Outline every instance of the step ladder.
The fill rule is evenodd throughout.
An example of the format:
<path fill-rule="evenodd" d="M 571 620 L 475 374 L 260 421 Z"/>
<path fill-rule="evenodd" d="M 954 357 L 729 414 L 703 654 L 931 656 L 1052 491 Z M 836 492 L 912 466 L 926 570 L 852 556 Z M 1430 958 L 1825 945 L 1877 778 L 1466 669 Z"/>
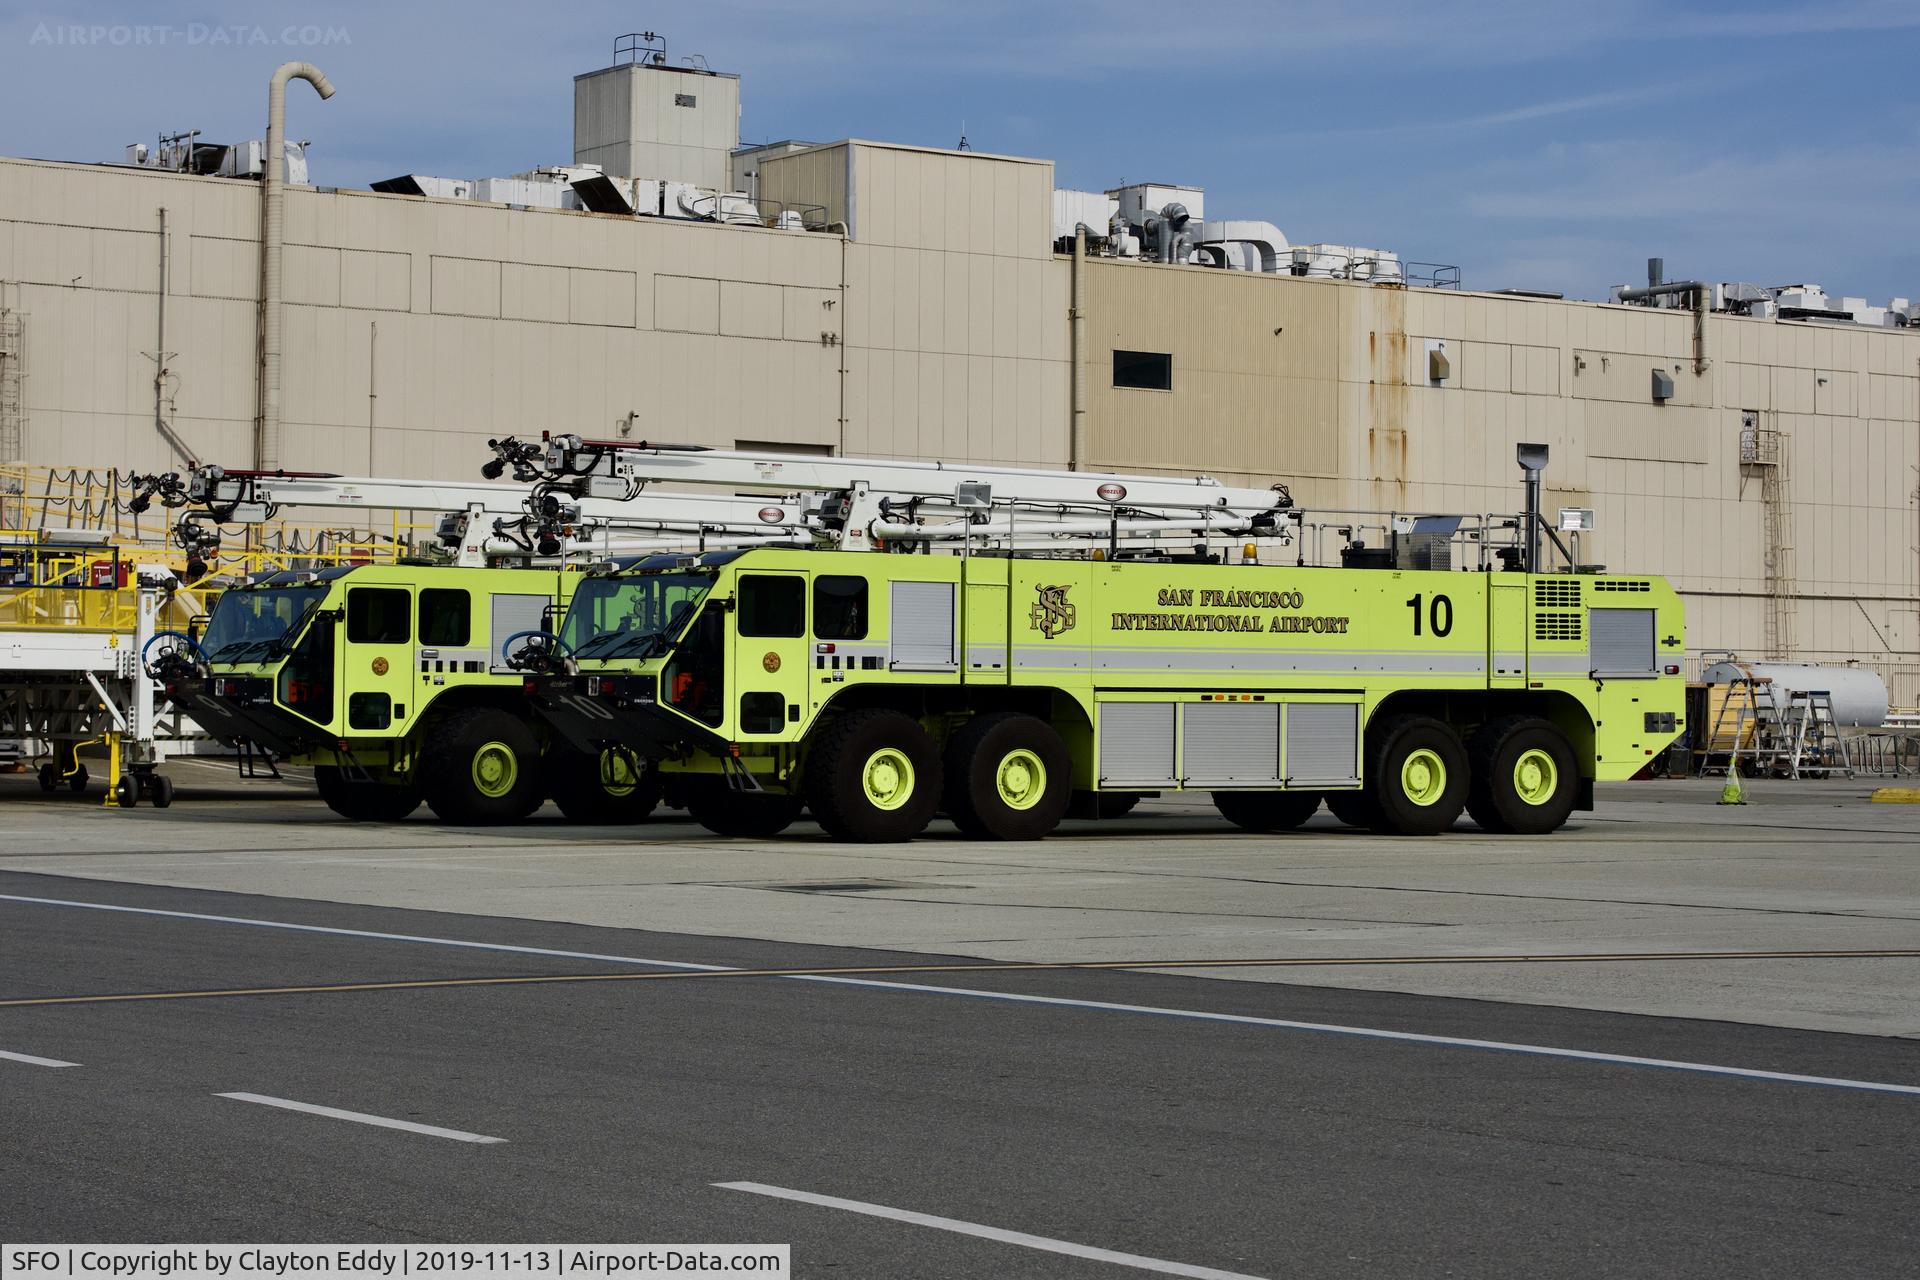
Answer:
<path fill-rule="evenodd" d="M 1780 749 L 1779 710 L 1773 696 L 1770 678 L 1740 676 L 1729 682 L 1727 698 L 1718 707 L 1709 733 L 1702 746 L 1700 776 L 1729 776 L 1738 769 L 1743 753 L 1749 758 L 1749 773 L 1766 773 L 1773 768 Z"/>
<path fill-rule="evenodd" d="M 1781 722 L 1781 744 L 1774 763 L 1775 770 L 1782 776 L 1794 779 L 1810 776 L 1827 778 L 1837 772 L 1851 778 L 1855 773 L 1848 746 L 1834 718 L 1830 693 L 1822 690 L 1795 690 L 1790 692 Z"/>

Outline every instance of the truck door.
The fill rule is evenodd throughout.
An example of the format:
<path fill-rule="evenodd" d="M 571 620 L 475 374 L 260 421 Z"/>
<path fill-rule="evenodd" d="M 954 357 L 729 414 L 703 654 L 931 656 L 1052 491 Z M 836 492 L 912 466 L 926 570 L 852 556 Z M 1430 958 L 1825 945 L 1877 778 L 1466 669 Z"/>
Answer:
<path fill-rule="evenodd" d="M 342 664 L 342 687 L 345 694 L 346 726 L 349 733 L 385 733 L 404 723 L 412 708 L 408 705 L 414 681 L 413 595 L 407 586 L 368 585 L 351 587 L 347 593 L 346 639 Z"/>
<path fill-rule="evenodd" d="M 1490 688 L 1517 688 L 1525 686 L 1527 674 L 1527 581 L 1522 575 L 1511 575 L 1518 580 L 1508 581 L 1498 575 L 1489 575 L 1488 674 Z"/>
<path fill-rule="evenodd" d="M 744 572 L 737 581 L 733 687 L 737 701 L 737 729 L 740 739 L 785 737 L 802 723 L 809 682 L 807 611 L 809 578 L 801 572 Z"/>

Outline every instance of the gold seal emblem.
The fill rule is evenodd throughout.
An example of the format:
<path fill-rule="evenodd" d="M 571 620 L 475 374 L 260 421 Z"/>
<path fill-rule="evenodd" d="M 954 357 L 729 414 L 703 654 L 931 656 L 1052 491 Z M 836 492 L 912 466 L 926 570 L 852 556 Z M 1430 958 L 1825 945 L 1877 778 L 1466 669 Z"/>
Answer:
<path fill-rule="evenodd" d="M 776 653 L 770 651 L 764 655 L 762 662 L 763 668 L 770 674 L 778 671 L 781 666 L 781 657 Z"/>
<path fill-rule="evenodd" d="M 389 665 L 388 660 L 384 657 L 377 657 L 372 660 L 371 667 L 373 673 L 377 676 L 384 676 L 389 671 Z"/>
<path fill-rule="evenodd" d="M 1066 599 L 1071 585 L 1036 585 L 1037 599 L 1030 609 L 1030 626 L 1049 640 L 1073 628 L 1077 621 L 1077 608 Z"/>

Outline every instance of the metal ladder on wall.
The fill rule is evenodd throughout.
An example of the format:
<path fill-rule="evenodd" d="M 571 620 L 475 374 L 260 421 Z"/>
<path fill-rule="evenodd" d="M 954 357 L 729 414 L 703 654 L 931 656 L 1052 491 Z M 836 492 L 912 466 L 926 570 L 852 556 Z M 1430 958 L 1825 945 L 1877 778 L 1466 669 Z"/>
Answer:
<path fill-rule="evenodd" d="M 1781 747 L 1774 763 L 1785 777 L 1798 779 L 1805 775 L 1830 776 L 1836 771 L 1853 778 L 1854 771 L 1849 750 L 1834 718 L 1830 693 L 1823 691 L 1794 690 L 1789 695 L 1781 723 Z"/>

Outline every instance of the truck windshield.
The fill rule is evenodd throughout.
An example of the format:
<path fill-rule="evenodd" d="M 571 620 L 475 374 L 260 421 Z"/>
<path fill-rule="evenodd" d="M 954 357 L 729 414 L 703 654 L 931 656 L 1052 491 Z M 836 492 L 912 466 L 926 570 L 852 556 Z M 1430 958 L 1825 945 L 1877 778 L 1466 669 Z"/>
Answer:
<path fill-rule="evenodd" d="M 201 645 L 211 664 L 257 662 L 275 658 L 327 592 L 325 585 L 267 589 L 236 589 L 225 592 L 217 603 Z"/>
<path fill-rule="evenodd" d="M 712 586 L 712 576 L 682 573 L 662 573 L 591 578 L 581 584 L 572 598 L 560 639 L 576 658 L 603 659 L 648 657 L 666 647 L 679 633 Z"/>

